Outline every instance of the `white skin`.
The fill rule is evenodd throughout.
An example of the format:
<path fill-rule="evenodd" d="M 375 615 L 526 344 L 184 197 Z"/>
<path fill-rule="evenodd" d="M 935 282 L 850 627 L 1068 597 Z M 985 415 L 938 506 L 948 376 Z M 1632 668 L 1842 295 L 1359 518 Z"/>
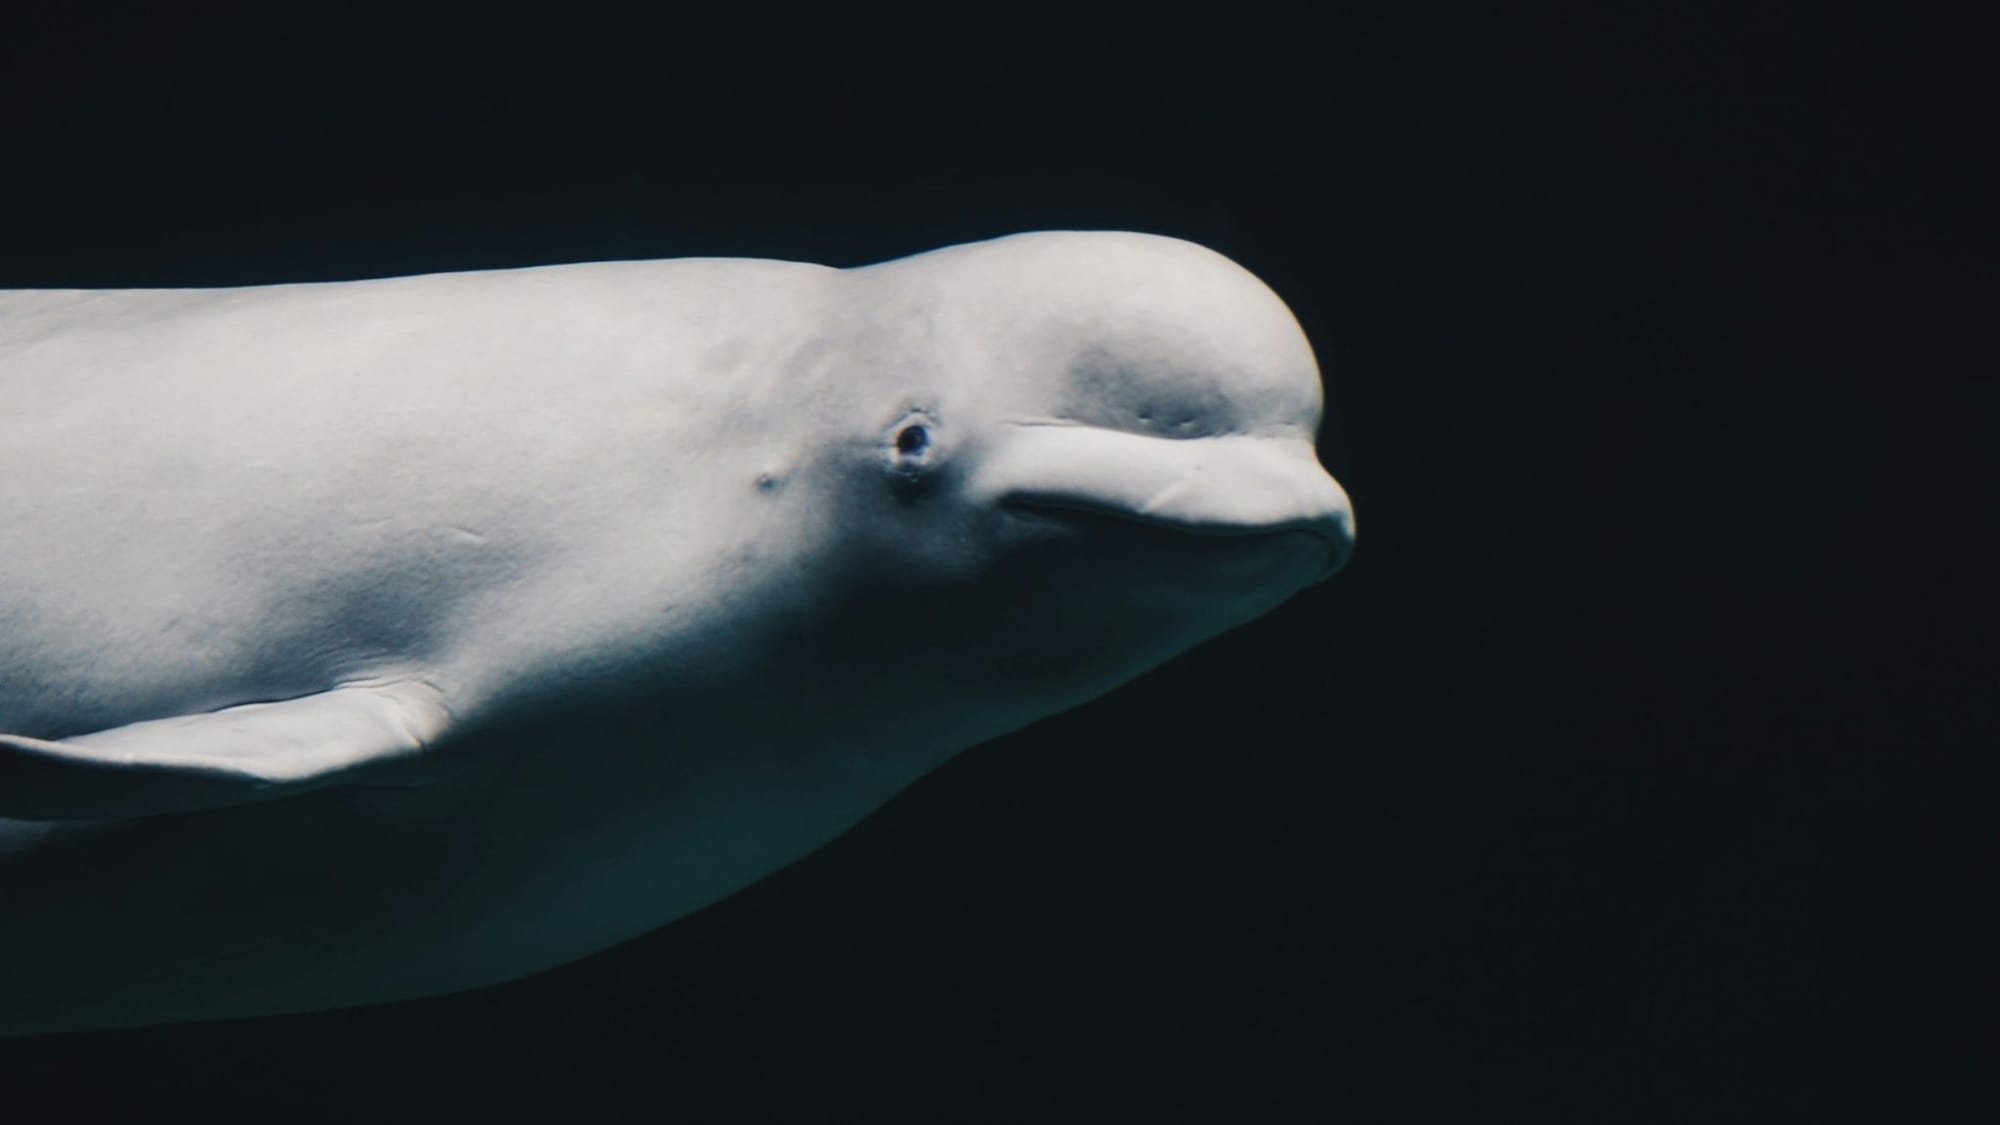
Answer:
<path fill-rule="evenodd" d="M 1309 346 L 1280 300 L 1226 258 L 1177 240 L 1114 233 L 1041 233 L 963 246 L 855 270 L 761 261 L 683 259 L 240 290 L 0 293 L 0 636 L 0 725 L 22 770 L 0 752 L 0 814 L 41 819 L 0 821 L 0 1031 L 19 1033 L 309 1010 L 456 991 L 549 968 L 668 923 L 820 846 L 959 750 L 1095 697 L 1215 634 L 1267 611 L 1343 562 L 1353 534 L 1347 499 L 1312 456 L 1321 392 Z M 245 771 L 188 775 L 186 715 L 303 696 L 317 701 L 243 712 Z"/>

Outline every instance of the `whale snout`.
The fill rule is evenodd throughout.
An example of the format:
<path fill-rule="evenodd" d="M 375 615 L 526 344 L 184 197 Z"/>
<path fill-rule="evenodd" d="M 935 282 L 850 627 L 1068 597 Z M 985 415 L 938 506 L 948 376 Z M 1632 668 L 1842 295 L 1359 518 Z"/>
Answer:
<path fill-rule="evenodd" d="M 1321 581 L 1342 569 L 1352 554 L 1355 540 L 1352 504 L 1343 487 L 1319 464 L 1311 443 L 1303 438 L 1247 434 L 1194 438 L 1175 438 L 1060 423 L 1016 423 L 1001 448 L 984 463 L 974 485 L 1000 506 L 1032 511 L 1080 513 L 1200 536 L 1311 538 L 1325 559 L 1310 581 Z"/>
<path fill-rule="evenodd" d="M 1306 530 L 1322 541 L 1326 551 L 1325 567 L 1312 579 L 1315 583 L 1331 578 L 1345 568 L 1353 554 L 1355 542 L 1351 507 L 1344 507 L 1338 512 L 1316 522 Z M 1334 482 L 1334 487 L 1339 488 L 1338 482 Z"/>

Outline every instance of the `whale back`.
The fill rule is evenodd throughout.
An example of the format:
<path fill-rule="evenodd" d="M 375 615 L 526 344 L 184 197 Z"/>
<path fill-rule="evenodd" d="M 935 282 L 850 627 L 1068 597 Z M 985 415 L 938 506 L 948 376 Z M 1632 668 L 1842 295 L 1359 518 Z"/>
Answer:
<path fill-rule="evenodd" d="M 785 442 L 783 396 L 810 347 L 829 269 L 796 263 L 697 259 L 606 263 L 238 289 L 0 291 L 0 536 L 0 731 L 49 737 L 324 689 L 389 658 L 443 659 L 487 592 L 519 582 L 620 529 L 674 544 L 683 557 L 648 560 L 646 565 L 698 567 L 711 539 L 739 533 L 726 500 L 707 495 L 713 465 L 758 453 L 740 444 L 751 431 Z"/>

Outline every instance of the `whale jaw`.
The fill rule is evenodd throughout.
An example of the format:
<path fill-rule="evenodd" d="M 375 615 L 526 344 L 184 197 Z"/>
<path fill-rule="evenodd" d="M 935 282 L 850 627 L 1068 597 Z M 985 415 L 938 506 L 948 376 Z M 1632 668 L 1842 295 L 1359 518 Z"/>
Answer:
<path fill-rule="evenodd" d="M 1353 507 L 1345 491 L 1317 462 L 1311 444 L 1300 438 L 1244 434 L 1182 439 L 1060 423 L 1011 424 L 1004 447 L 984 463 L 973 485 L 999 508 L 1073 526 L 1135 526 L 1186 537 L 1233 540 L 1243 544 L 1303 540 L 1316 544 L 1322 555 L 1310 580 L 1317 582 L 1338 572 L 1351 557 L 1354 541 Z"/>

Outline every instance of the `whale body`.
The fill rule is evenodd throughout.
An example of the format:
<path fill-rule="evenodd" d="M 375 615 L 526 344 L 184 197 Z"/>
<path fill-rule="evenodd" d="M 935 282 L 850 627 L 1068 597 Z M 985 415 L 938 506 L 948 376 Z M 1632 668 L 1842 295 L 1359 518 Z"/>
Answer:
<path fill-rule="evenodd" d="M 252 288 L 0 291 L 0 1034 L 26 1034 L 298 1012 L 434 995 L 508 981 L 585 956 L 693 912 L 822 845 L 961 750 L 1097 697 L 1198 643 L 1266 612 L 1343 565 L 1354 541 L 1350 502 L 1314 456 L 1323 392 L 1310 345 L 1283 301 L 1227 257 L 1174 238 L 1117 232 L 1033 232 L 847 269 L 748 258 L 623 261 Z"/>

